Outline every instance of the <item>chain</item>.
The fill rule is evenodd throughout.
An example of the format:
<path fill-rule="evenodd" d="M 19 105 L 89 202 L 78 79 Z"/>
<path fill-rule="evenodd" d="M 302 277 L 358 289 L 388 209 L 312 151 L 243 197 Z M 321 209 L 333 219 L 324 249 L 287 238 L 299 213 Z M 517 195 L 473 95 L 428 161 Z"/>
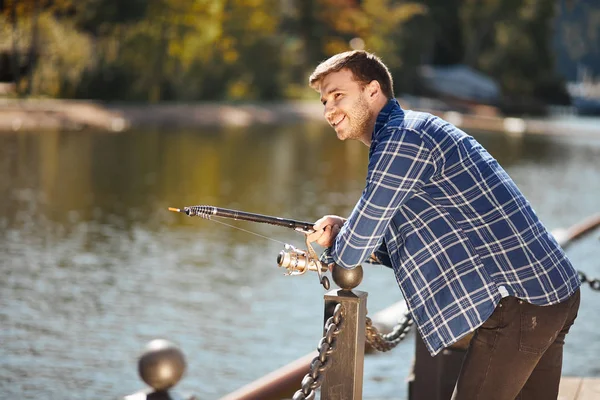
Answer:
<path fill-rule="evenodd" d="M 389 334 L 381 334 L 373 324 L 369 317 L 366 318 L 366 341 L 377 351 L 385 352 L 394 348 L 405 338 L 413 323 L 413 321 L 409 313 L 406 313 L 397 325 L 393 329 Z"/>
<path fill-rule="evenodd" d="M 581 272 L 583 271 L 578 271 L 578 275 L 581 282 L 584 283 L 588 283 L 591 288 L 596 291 L 600 291 L 600 279 L 596 279 L 588 278 L 585 273 Z"/>
<path fill-rule="evenodd" d="M 315 390 L 319 388 L 322 384 L 324 379 L 324 372 L 331 366 L 332 362 L 330 357 L 336 349 L 336 337 L 339 333 L 342 327 L 343 317 L 343 310 L 341 304 L 337 304 L 331 317 L 329 317 L 325 324 L 325 333 L 317 348 L 319 355 L 313 359 L 310 365 L 310 371 L 303 379 L 301 385 L 301 389 L 297 391 L 293 396 L 292 400 L 314 400 L 316 395 Z"/>

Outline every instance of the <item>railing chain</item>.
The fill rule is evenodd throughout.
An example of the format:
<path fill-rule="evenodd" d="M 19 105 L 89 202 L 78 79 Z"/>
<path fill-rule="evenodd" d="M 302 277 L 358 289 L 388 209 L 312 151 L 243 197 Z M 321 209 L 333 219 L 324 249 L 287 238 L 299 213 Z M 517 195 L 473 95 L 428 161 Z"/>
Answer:
<path fill-rule="evenodd" d="M 588 278 L 585 273 L 581 272 L 583 271 L 578 271 L 579 278 L 582 283 L 588 283 L 591 288 L 596 291 L 600 291 L 600 279 L 595 278 L 597 279 Z"/>
<path fill-rule="evenodd" d="M 381 334 L 373 324 L 369 317 L 366 318 L 366 341 L 377 351 L 385 352 L 393 349 L 405 338 L 410 329 L 413 324 L 413 321 L 409 313 L 407 312 L 400 321 L 389 334 Z"/>
<path fill-rule="evenodd" d="M 303 379 L 301 385 L 301 389 L 297 391 L 293 396 L 293 400 L 314 400 L 316 395 L 316 390 L 322 385 L 324 378 L 324 372 L 331 366 L 332 360 L 331 356 L 336 351 L 336 337 L 342 329 L 343 315 L 342 304 L 337 304 L 335 308 L 332 316 L 328 318 L 325 324 L 325 333 L 317 348 L 319 355 L 313 359 L 310 365 L 310 371 Z"/>

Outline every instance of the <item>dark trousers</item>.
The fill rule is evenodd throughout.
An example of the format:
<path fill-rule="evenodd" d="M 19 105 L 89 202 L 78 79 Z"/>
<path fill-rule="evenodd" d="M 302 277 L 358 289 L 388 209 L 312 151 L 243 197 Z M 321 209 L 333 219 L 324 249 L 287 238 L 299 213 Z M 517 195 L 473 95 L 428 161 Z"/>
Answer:
<path fill-rule="evenodd" d="M 561 375 L 564 339 L 577 315 L 580 302 L 580 293 L 578 289 L 570 298 L 561 303 L 549 306 L 537 306 L 510 296 L 502 299 L 489 319 L 475 332 L 464 360 L 452 399 L 457 400 L 474 400 L 478 399 L 491 400 L 544 400 L 557 399 Z"/>

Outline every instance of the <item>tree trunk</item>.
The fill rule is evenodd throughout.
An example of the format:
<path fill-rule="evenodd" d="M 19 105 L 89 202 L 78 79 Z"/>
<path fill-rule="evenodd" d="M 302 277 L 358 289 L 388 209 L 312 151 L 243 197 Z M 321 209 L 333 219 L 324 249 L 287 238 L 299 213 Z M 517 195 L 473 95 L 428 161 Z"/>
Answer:
<path fill-rule="evenodd" d="M 18 22 L 17 15 L 16 4 L 18 0 L 12 0 L 11 3 L 11 11 L 12 33 L 12 60 L 13 76 L 15 88 L 15 92 L 19 98 L 21 94 L 20 87 L 20 64 L 18 46 Z"/>
<path fill-rule="evenodd" d="M 29 96 L 33 93 L 33 75 L 36 63 L 38 58 L 38 34 L 39 12 L 39 0 L 34 0 L 32 19 L 32 37 L 30 46 L 29 51 L 28 60 L 29 68 L 28 73 L 27 88 L 26 95 Z"/>
<path fill-rule="evenodd" d="M 304 46 L 304 56 L 303 65 L 304 69 L 313 68 L 320 59 L 320 42 L 318 36 L 315 31 L 317 23 L 316 22 L 314 6 L 314 0 L 299 0 L 300 14 L 300 23 L 301 37 L 303 38 Z"/>
<path fill-rule="evenodd" d="M 167 49 L 168 40 L 167 35 L 167 24 L 165 21 L 161 21 L 158 51 L 157 57 L 155 65 L 155 72 L 152 84 L 152 87 L 150 95 L 150 102 L 154 103 L 158 102 L 162 100 L 162 86 L 163 80 L 164 60 Z"/>

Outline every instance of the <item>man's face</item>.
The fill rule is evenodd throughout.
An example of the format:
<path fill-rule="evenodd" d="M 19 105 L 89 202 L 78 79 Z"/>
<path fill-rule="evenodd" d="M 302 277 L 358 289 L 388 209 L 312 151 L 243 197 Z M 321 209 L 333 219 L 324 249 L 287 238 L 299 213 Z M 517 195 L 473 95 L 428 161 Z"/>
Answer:
<path fill-rule="evenodd" d="M 324 112 L 325 118 L 334 129 L 337 135 L 340 140 L 355 139 L 363 141 L 367 140 L 370 142 L 374 121 L 373 114 L 366 96 L 365 90 L 358 82 L 354 80 L 353 73 L 347 69 L 343 69 L 337 72 L 333 72 L 325 76 L 321 81 L 320 88 L 321 100 L 325 107 Z"/>

